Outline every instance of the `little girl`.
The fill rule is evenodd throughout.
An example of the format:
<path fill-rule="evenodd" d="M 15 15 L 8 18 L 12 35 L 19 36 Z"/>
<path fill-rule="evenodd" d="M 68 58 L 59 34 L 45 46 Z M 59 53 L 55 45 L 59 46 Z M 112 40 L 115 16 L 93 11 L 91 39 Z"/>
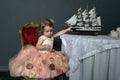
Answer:
<path fill-rule="evenodd" d="M 53 44 L 54 38 L 55 38 L 71 30 L 71 28 L 70 27 L 66 29 L 62 30 L 57 33 L 53 35 L 53 32 L 54 26 L 52 21 L 48 19 L 46 19 L 42 21 L 40 25 L 40 36 L 36 45 L 37 46 L 27 45 L 21 50 L 20 50 L 19 54 L 15 57 L 11 59 L 9 63 L 10 75 L 15 77 L 20 76 L 31 78 L 33 78 L 46 79 L 55 77 L 68 71 L 69 68 L 68 63 L 68 58 L 65 54 L 65 53 L 58 51 L 53 50 Z"/>

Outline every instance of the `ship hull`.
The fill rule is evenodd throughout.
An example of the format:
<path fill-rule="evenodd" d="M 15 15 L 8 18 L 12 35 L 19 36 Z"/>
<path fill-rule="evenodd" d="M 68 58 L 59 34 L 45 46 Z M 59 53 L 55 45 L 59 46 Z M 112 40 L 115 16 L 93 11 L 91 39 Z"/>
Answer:
<path fill-rule="evenodd" d="M 92 28 L 85 28 L 73 27 L 72 30 L 74 33 L 73 34 L 88 35 L 98 35 L 101 31 L 101 27 L 97 27 L 90 29 Z"/>

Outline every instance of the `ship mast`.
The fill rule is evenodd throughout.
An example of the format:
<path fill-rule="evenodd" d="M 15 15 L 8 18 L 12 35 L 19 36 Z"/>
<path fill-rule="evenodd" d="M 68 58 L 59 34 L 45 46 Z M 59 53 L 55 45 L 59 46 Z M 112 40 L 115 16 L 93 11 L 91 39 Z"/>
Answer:
<path fill-rule="evenodd" d="M 84 27 L 83 23 L 84 25 L 83 21 L 82 8 L 80 4 L 80 7 L 77 12 L 77 19 L 76 26 L 80 27 Z"/>
<path fill-rule="evenodd" d="M 87 2 L 86 8 L 86 12 L 84 16 L 84 25 L 85 29 L 88 29 L 90 26 L 90 18 L 88 12 L 88 4 Z"/>

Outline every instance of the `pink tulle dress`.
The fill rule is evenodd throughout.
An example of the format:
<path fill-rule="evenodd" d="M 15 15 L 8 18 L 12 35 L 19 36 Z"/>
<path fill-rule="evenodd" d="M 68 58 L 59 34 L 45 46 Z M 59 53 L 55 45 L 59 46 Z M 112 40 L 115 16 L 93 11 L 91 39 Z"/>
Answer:
<path fill-rule="evenodd" d="M 35 78 L 42 78 L 40 79 L 52 78 L 62 74 L 68 71 L 69 68 L 68 63 L 68 57 L 65 55 L 66 54 L 59 51 L 51 51 L 41 50 L 41 51 L 35 48 L 37 47 L 31 45 L 27 45 L 22 49 L 21 49 L 17 56 L 16 56 L 11 59 L 10 58 L 9 65 L 10 75 L 15 77 L 24 76 L 22 77 Z M 44 44 L 48 44 L 50 43 L 46 41 Z"/>

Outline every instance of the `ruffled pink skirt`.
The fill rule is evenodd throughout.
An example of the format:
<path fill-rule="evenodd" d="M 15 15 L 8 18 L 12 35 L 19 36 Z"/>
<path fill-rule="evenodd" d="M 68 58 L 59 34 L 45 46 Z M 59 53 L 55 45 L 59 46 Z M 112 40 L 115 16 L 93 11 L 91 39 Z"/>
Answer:
<path fill-rule="evenodd" d="M 10 75 L 16 77 L 21 76 L 31 78 L 41 78 L 43 79 L 48 78 L 52 78 L 62 74 L 68 71 L 69 68 L 68 63 L 68 57 L 63 53 L 59 51 L 50 52 L 44 51 L 39 51 L 33 46 L 26 46 L 25 48 L 21 50 L 17 56 L 13 58 L 9 61 L 9 65 Z"/>

